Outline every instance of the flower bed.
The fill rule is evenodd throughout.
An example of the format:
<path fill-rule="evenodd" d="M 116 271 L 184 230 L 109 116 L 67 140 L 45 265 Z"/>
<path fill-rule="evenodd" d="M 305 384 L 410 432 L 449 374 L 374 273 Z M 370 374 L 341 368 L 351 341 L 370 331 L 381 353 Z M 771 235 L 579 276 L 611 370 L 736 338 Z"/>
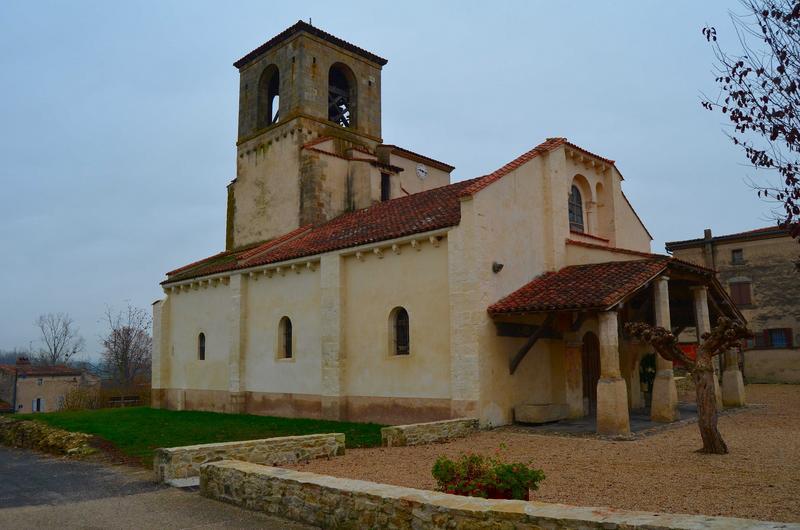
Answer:
<path fill-rule="evenodd" d="M 437 489 L 445 493 L 493 499 L 506 499 L 529 500 L 530 490 L 537 490 L 540 482 L 544 480 L 545 476 L 542 470 L 531 467 L 529 464 L 504 462 L 499 459 L 472 453 L 465 453 L 455 460 L 439 456 L 432 469 L 432 474 L 437 482 Z"/>

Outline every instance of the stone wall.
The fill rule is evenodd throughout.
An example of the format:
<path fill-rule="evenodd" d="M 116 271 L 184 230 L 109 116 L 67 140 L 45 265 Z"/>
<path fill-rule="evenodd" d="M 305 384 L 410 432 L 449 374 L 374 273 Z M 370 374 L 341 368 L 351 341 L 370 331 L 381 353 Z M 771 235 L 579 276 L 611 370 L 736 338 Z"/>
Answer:
<path fill-rule="evenodd" d="M 97 452 L 89 443 L 92 435 L 81 433 L 71 432 L 55 428 L 40 422 L 34 421 L 0 417 L 0 443 L 7 446 L 32 449 L 59 455 L 82 456 Z"/>
<path fill-rule="evenodd" d="M 511 500 L 490 500 L 333 477 L 236 461 L 222 461 L 201 466 L 200 493 L 210 498 L 323 528 L 352 529 L 380 528 L 384 529 L 459 528 L 482 529 L 568 529 L 687 529 L 691 530 L 754 529 L 800 529 L 800 525 L 718 517 L 662 514 Z"/>
<path fill-rule="evenodd" d="M 386 427 L 381 429 L 382 445 L 387 447 L 419 445 L 445 441 L 455 438 L 464 437 L 478 430 L 480 421 L 476 418 L 463 418 L 457 419 Z"/>
<path fill-rule="evenodd" d="M 260 464 L 279 465 L 307 461 L 314 458 L 329 457 L 343 455 L 345 451 L 345 434 L 331 433 L 241 441 L 156 449 L 154 456 L 154 469 L 157 481 L 163 482 L 200 476 L 200 466 L 206 463 L 230 459 Z"/>

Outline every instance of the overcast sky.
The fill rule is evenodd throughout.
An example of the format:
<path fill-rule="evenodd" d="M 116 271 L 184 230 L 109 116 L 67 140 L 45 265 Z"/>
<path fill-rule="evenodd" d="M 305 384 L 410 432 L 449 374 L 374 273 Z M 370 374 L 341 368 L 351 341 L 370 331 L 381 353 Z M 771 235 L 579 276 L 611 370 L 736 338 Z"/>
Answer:
<path fill-rule="evenodd" d="M 562 136 L 618 163 L 628 197 L 654 237 L 652 249 L 662 253 L 664 241 L 701 236 L 707 226 L 719 234 L 769 225 L 768 205 L 760 202 L 744 180 L 753 175 L 742 155 L 723 134 L 723 119 L 700 108 L 700 92 L 714 93 L 711 51 L 700 33 L 704 23 L 716 25 L 721 41 L 733 43 L 727 12 L 737 2 L 541 2 L 205 2 L 47 2 L 3 0 L 0 7 L 0 349 L 27 346 L 38 337 L 33 321 L 41 312 L 69 312 L 77 321 L 91 354 L 99 351 L 100 320 L 107 304 L 119 308 L 128 301 L 143 308 L 162 295 L 158 285 L 166 271 L 224 248 L 226 184 L 234 177 L 238 76 L 231 63 L 301 18 L 389 60 L 383 71 L 383 139 L 455 165 L 455 181 L 475 177 L 493 170 L 550 136 Z"/>

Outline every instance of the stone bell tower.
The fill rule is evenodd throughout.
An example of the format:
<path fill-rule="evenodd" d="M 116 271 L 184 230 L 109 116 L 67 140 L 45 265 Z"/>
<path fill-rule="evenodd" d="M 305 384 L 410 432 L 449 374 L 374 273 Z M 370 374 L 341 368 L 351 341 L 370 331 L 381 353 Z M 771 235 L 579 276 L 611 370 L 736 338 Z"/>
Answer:
<path fill-rule="evenodd" d="M 304 22 L 300 21 L 234 63 L 240 74 L 236 177 L 228 187 L 226 249 L 232 249 L 271 239 L 304 225 L 323 222 L 349 210 L 367 207 L 374 201 L 380 180 L 376 150 L 381 141 L 381 69 L 386 60 Z"/>

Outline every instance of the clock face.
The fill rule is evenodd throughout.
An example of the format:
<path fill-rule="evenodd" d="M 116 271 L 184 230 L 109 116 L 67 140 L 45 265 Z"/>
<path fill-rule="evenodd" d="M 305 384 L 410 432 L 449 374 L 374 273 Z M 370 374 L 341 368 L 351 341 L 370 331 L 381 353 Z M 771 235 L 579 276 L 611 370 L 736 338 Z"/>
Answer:
<path fill-rule="evenodd" d="M 418 164 L 416 168 L 416 172 L 419 178 L 424 180 L 427 176 L 428 175 L 428 171 L 427 167 L 423 164 Z"/>

